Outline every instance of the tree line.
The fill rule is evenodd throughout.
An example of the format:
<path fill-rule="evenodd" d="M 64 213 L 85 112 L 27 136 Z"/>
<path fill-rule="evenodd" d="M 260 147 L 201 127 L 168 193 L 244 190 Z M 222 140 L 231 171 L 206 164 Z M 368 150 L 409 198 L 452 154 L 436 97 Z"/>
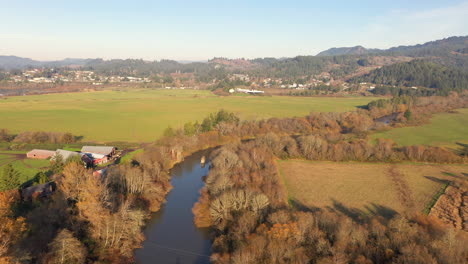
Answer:
<path fill-rule="evenodd" d="M 67 144 L 76 142 L 81 138 L 79 137 L 67 132 L 55 132 L 33 131 L 27 131 L 16 134 L 11 133 L 6 129 L 0 129 L 0 142 L 26 143 L 30 144 L 51 143 L 62 143 Z"/>

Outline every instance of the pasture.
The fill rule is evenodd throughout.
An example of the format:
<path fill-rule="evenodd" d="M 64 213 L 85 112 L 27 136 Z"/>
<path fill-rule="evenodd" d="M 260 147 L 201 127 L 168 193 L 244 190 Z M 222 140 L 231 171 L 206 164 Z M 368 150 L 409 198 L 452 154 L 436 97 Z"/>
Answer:
<path fill-rule="evenodd" d="M 467 176 L 468 166 L 464 165 L 444 165 L 405 163 L 399 164 L 373 163 L 343 162 L 322 162 L 295 160 L 279 161 L 280 171 L 288 191 L 289 199 L 294 205 L 309 208 L 326 208 L 353 216 L 358 216 L 375 214 L 389 216 L 397 212 L 422 212 L 446 181 L 453 181 Z"/>
<path fill-rule="evenodd" d="M 419 126 L 398 128 L 379 133 L 372 135 L 372 138 L 388 138 L 393 140 L 400 145 L 417 145 L 422 144 L 426 145 L 456 147 L 456 142 L 464 143 L 468 143 L 468 108 L 456 110 L 454 113 L 440 113 L 431 118 L 430 123 Z"/>
<path fill-rule="evenodd" d="M 138 142 L 146 142 L 154 140 L 161 136 L 164 129 L 170 126 L 177 128 L 190 121 L 202 120 L 210 113 L 223 109 L 234 112 L 244 119 L 258 119 L 274 117 L 281 117 L 304 116 L 313 111 L 344 111 L 351 110 L 358 106 L 364 105 L 376 98 L 368 97 L 348 97 L 334 98 L 330 97 L 242 96 L 217 97 L 209 91 L 195 90 L 163 90 L 141 89 L 139 90 L 111 90 L 92 92 L 25 96 L 12 97 L 0 100 L 0 128 L 6 128 L 15 133 L 23 131 L 47 131 L 70 132 L 76 135 L 84 136 L 83 141 L 109 142 L 115 141 Z"/>
<path fill-rule="evenodd" d="M 44 160 L 26 159 L 25 152 L 13 151 L 0 151 L 0 174 L 3 173 L 3 169 L 5 165 L 10 164 L 20 173 L 20 179 L 22 183 L 23 183 L 33 178 L 39 171 L 43 171 L 48 167 L 50 163 L 48 160 Z"/>

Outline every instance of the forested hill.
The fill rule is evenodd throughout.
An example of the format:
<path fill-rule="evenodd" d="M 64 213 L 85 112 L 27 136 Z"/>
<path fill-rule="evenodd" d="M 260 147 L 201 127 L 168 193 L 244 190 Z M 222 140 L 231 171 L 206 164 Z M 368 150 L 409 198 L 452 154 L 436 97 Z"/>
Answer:
<path fill-rule="evenodd" d="M 392 86 L 419 87 L 424 87 L 436 89 L 443 91 L 460 91 L 464 89 L 468 89 L 468 74 L 467 72 L 438 64 L 422 60 L 412 60 L 414 61 L 403 63 L 399 63 L 382 67 L 362 76 L 356 77 L 348 80 L 352 82 L 368 82 L 372 83 Z"/>
<path fill-rule="evenodd" d="M 138 59 L 115 59 L 111 60 L 95 59 L 67 59 L 60 61 L 44 62 L 11 56 L 0 56 L 0 70 L 25 69 L 29 67 L 70 67 L 93 71 L 98 74 L 146 77 L 155 79 L 164 78 L 173 73 L 193 75 L 199 81 L 208 83 L 214 80 L 223 80 L 228 78 L 229 74 L 236 73 L 248 74 L 253 77 L 272 77 L 281 78 L 293 82 L 301 82 L 305 79 L 327 74 L 336 80 L 343 80 L 353 76 L 364 74 L 375 68 L 408 61 L 415 59 L 424 59 L 445 66 L 468 72 L 468 58 L 467 54 L 468 42 L 468 36 L 463 37 L 452 37 L 413 46 L 401 46 L 385 50 L 367 49 L 361 46 L 346 48 L 336 48 L 323 52 L 318 56 L 300 56 L 289 58 L 230 59 L 224 58 L 215 58 L 207 62 L 180 63 L 172 60 L 149 61 Z"/>
<path fill-rule="evenodd" d="M 374 49 L 367 49 L 361 46 L 350 47 L 332 48 L 318 53 L 317 56 L 327 56 L 350 55 L 378 54 L 385 55 L 400 55 L 414 57 L 439 56 L 445 56 L 452 55 L 455 53 L 463 53 L 463 50 L 468 47 L 468 36 L 455 36 L 447 38 L 410 46 L 399 46 L 384 50 Z"/>
<path fill-rule="evenodd" d="M 331 48 L 329 49 L 321 52 L 316 55 L 317 56 L 329 56 L 348 55 L 360 55 L 372 53 L 382 52 L 382 50 L 376 49 L 367 49 L 361 46 L 354 46 L 356 47 L 351 47 Z"/>

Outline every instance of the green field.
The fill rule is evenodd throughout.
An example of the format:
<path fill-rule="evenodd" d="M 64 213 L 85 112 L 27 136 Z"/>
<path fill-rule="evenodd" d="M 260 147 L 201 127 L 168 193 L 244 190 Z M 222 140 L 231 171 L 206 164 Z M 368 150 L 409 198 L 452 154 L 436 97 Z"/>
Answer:
<path fill-rule="evenodd" d="M 313 111 L 344 111 L 353 109 L 357 106 L 364 105 L 375 98 L 367 97 L 332 98 L 324 97 L 293 97 L 279 96 L 273 97 L 253 96 L 239 97 L 235 96 L 225 97 L 218 97 L 208 91 L 186 90 L 158 90 L 139 90 L 125 91 L 110 90 L 106 91 L 11 97 L 0 101 L 0 128 L 6 128 L 15 133 L 23 131 L 51 131 L 70 132 L 76 135 L 84 136 L 83 141 L 109 142 L 114 141 L 143 142 L 156 140 L 168 126 L 181 127 L 185 122 L 198 120 L 202 120 L 207 114 L 223 109 L 237 113 L 242 119 L 256 119 L 272 117 L 281 117 L 304 116 Z"/>
<path fill-rule="evenodd" d="M 39 171 L 43 170 L 48 167 L 50 163 L 48 160 L 44 160 L 26 159 L 25 152 L 13 151 L 0 151 L 0 174 L 3 173 L 3 167 L 8 164 L 12 164 L 15 169 L 21 174 L 20 179 L 22 183 L 23 183 L 33 178 Z"/>
<path fill-rule="evenodd" d="M 431 119 L 429 124 L 419 126 L 398 128 L 372 135 L 372 138 L 389 138 L 401 145 L 416 145 L 420 144 L 429 145 L 455 147 L 457 142 L 468 143 L 468 108 L 459 109 L 454 113 L 443 113 L 437 114 Z"/>

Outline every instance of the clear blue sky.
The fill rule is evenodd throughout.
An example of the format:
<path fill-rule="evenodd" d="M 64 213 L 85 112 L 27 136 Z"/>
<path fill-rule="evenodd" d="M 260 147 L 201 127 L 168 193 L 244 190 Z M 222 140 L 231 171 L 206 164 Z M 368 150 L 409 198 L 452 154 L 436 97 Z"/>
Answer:
<path fill-rule="evenodd" d="M 455 35 L 468 35 L 468 1 L 443 0 L 400 0 L 386 1 L 366 0 L 360 1 L 268 0 L 236 0 L 151 1 L 87 0 L 74 1 L 62 0 L 0 0 L 0 55 L 14 55 L 43 60 L 61 59 L 66 57 L 85 58 L 127 58 L 193 60 L 203 60 L 218 56 L 233 58 L 280 57 L 303 55 L 314 55 L 320 51 L 332 47 L 361 45 L 374 48 L 386 48 L 397 45 L 410 45 Z"/>

